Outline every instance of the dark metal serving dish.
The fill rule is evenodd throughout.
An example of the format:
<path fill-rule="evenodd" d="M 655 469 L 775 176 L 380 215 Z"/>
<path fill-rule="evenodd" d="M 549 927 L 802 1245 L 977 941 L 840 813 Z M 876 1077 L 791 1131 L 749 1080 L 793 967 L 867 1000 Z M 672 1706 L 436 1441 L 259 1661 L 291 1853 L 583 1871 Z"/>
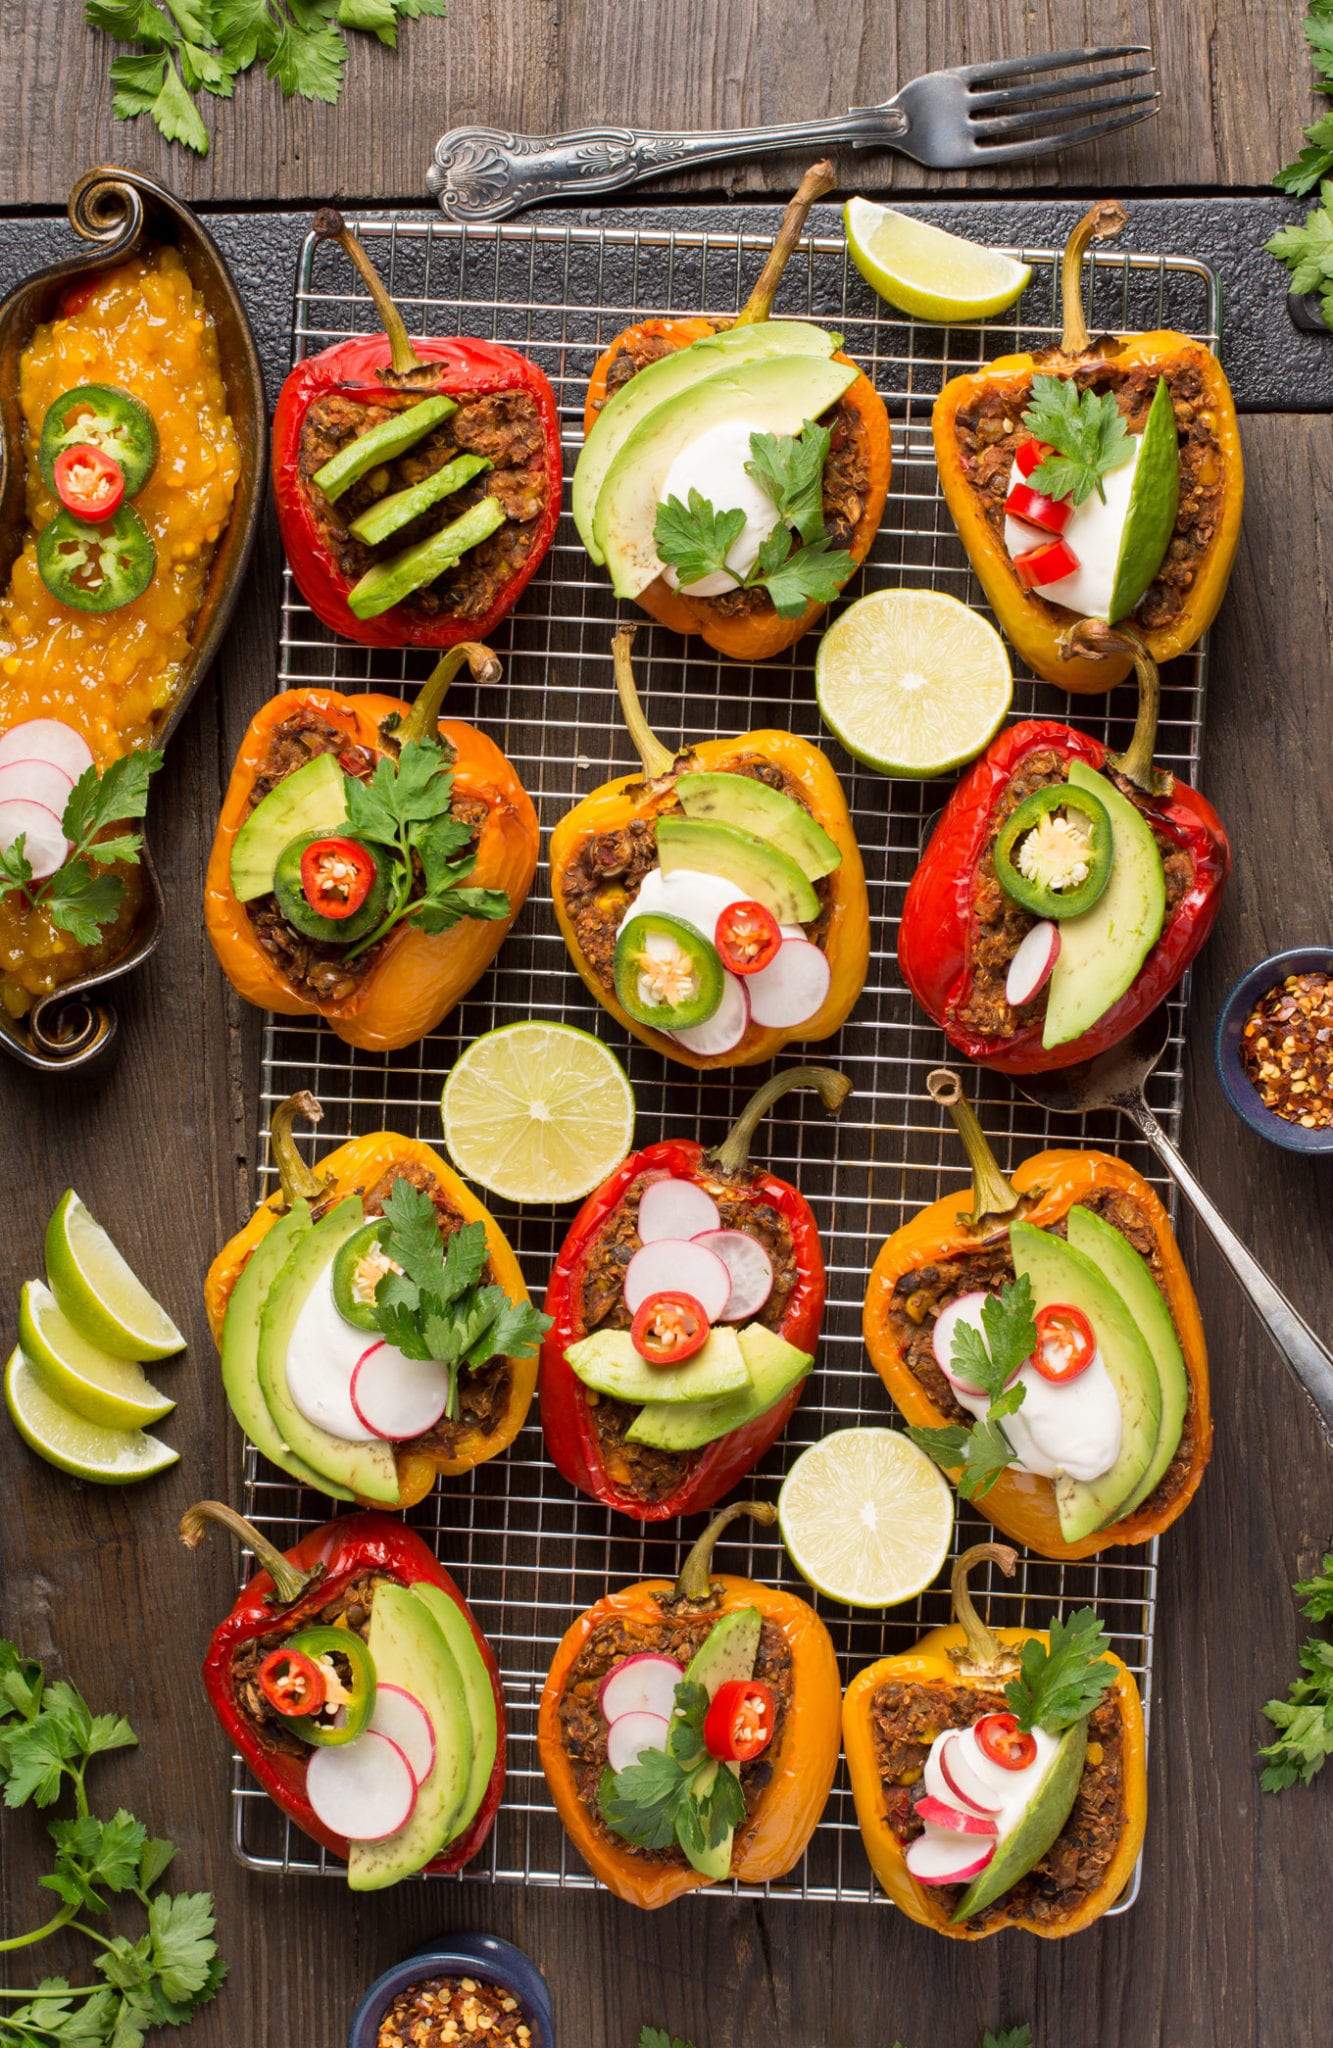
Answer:
<path fill-rule="evenodd" d="M 247 314 L 219 250 L 194 214 L 165 187 L 143 174 L 107 164 L 80 177 L 67 202 L 70 223 L 89 249 L 28 278 L 0 306 L 0 583 L 6 581 L 29 528 L 26 507 L 27 455 L 18 391 L 21 356 L 38 326 L 54 317 L 71 283 L 129 255 L 137 246 L 176 246 L 215 323 L 222 381 L 241 456 L 241 471 L 227 526 L 219 541 L 199 610 L 189 633 L 190 652 L 153 744 L 164 748 L 221 644 L 241 586 L 259 519 L 266 472 L 267 416 L 261 368 Z M 107 999 L 109 986 L 147 959 L 161 939 L 165 915 L 163 890 L 146 840 L 141 864 L 148 884 L 142 912 L 127 945 L 115 959 L 39 998 L 25 1017 L 16 1021 L 0 1009 L 0 1044 L 30 1068 L 49 1073 L 83 1069 L 107 1055 L 116 1029 L 116 1012 Z"/>

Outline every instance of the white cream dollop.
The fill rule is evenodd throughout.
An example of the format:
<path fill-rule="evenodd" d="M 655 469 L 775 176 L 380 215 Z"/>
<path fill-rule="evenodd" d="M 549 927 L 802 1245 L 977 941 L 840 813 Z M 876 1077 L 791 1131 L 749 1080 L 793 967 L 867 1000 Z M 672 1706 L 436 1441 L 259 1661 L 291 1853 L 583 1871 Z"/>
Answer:
<path fill-rule="evenodd" d="M 969 1779 L 977 1778 L 986 1791 L 986 1804 L 994 1810 L 991 1815 L 997 1830 L 997 1842 L 1012 1834 L 1021 1823 L 1057 1749 L 1059 1740 L 1040 1727 L 1032 1731 L 1037 1751 L 1031 1763 L 1018 1770 L 1009 1770 L 987 1758 L 976 1737 L 974 1725 L 961 1729 L 946 1729 L 937 1737 L 931 1747 L 922 1778 L 927 1791 L 960 1809 L 969 1810 L 944 1778 L 938 1755 L 952 1735 L 964 1750 Z"/>
<path fill-rule="evenodd" d="M 756 428 L 742 420 L 729 420 L 710 427 L 682 448 L 670 465 L 662 487 L 660 503 L 672 497 L 687 505 L 691 488 L 709 501 L 718 513 L 739 508 L 745 513 L 745 525 L 726 556 L 727 571 L 712 573 L 681 587 L 677 570 L 668 566 L 664 571 L 667 581 L 692 596 L 713 596 L 737 587 L 754 565 L 761 545 L 777 522 L 777 511 L 771 499 L 744 467 L 752 459 L 751 437 Z"/>
<path fill-rule="evenodd" d="M 1081 617 L 1108 619 L 1123 534 L 1143 439 L 1142 435 L 1132 435 L 1133 458 L 1102 476 L 1107 501 L 1103 503 L 1095 488 L 1072 515 L 1061 536 L 1079 560 L 1079 569 L 1056 581 L 1038 586 L 1034 594 L 1077 613 Z M 1057 538 L 1052 534 L 1005 515 L 1004 542 L 1012 558 Z M 1011 469 L 1008 488 L 1027 482 L 1015 462 Z"/>
<path fill-rule="evenodd" d="M 1120 1455 L 1123 1432 L 1123 1411 L 1099 1347 L 1089 1365 L 1074 1379 L 1064 1383 L 1051 1382 L 1028 1360 L 1020 1369 L 1015 1381 L 1025 1389 L 1022 1405 L 999 1423 L 1021 1469 L 1052 1479 L 1062 1475 L 1078 1481 L 1090 1481 L 1110 1470 Z M 951 1382 L 956 1400 L 979 1421 L 987 1415 L 991 1398 L 983 1392 L 972 1392 L 955 1380 Z M 981 1302 L 960 1316 L 981 1333 Z"/>

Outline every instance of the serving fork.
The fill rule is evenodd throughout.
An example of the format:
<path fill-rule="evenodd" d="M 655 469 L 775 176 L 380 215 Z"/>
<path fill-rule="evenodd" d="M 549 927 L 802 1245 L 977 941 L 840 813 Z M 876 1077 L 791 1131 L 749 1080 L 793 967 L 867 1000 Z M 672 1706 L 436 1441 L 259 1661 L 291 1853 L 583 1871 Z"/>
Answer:
<path fill-rule="evenodd" d="M 1038 160 L 1133 125 L 1158 111 L 1159 93 L 1150 45 L 1074 49 L 935 71 L 916 78 L 883 104 L 851 109 L 844 117 L 737 129 L 669 133 L 601 125 L 552 136 L 518 135 L 493 128 L 457 127 L 443 134 L 436 146 L 426 181 L 446 217 L 457 222 L 495 221 L 539 200 L 580 200 L 671 171 L 709 162 L 812 147 L 894 148 L 933 168 L 965 169 Z M 1150 80 L 1141 90 L 1109 95 L 1103 90 Z M 1148 58 L 1130 69 L 1107 69 L 1123 58 Z"/>

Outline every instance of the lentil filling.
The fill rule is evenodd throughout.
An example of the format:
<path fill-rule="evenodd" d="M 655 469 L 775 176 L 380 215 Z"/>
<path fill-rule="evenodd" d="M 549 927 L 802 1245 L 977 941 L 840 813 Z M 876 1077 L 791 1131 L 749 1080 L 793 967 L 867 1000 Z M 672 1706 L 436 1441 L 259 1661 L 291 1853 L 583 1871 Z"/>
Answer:
<path fill-rule="evenodd" d="M 355 1575 L 333 1596 L 321 1602 L 317 1593 L 286 1615 L 275 1617 L 273 1629 L 242 1644 L 231 1657 L 230 1681 L 238 1710 L 264 1748 L 273 1753 L 302 1758 L 310 1755 L 310 1746 L 292 1731 L 288 1721 L 268 1702 L 257 1681 L 257 1673 L 265 1658 L 292 1635 L 314 1626 L 345 1627 L 366 1640 L 376 1585 L 390 1581 L 388 1574 L 367 1572 Z M 340 1679 L 346 1684 L 351 1676 L 351 1664 L 333 1657 Z"/>
<path fill-rule="evenodd" d="M 518 1999 L 506 1989 L 481 1978 L 436 1976 L 408 1986 L 397 1995 L 379 2023 L 375 2048 L 458 2048 L 466 2042 L 513 2043 L 515 2048 L 528 2048 L 533 2040 L 531 2025 Z"/>

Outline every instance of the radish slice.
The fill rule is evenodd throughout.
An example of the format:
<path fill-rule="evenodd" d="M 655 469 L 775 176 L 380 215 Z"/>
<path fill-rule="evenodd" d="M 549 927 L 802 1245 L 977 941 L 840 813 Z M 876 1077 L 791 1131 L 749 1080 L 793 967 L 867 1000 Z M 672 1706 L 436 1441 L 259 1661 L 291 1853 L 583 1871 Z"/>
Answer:
<path fill-rule="evenodd" d="M 911 1841 L 903 1855 L 907 1868 L 916 1881 L 925 1886 L 950 1885 L 967 1882 L 986 1868 L 994 1854 L 995 1844 L 927 1826 L 925 1832 Z"/>
<path fill-rule="evenodd" d="M 1016 1009 L 1030 1002 L 1049 979 L 1060 953 L 1061 937 L 1059 925 L 1047 919 L 1033 926 L 1020 943 L 1010 964 L 1005 985 L 1006 1002 Z"/>
<path fill-rule="evenodd" d="M 618 1772 L 632 1766 L 644 1752 L 666 1750 L 668 1723 L 667 1716 L 639 1711 L 623 1714 L 610 1726 L 607 1744 L 607 1759 L 612 1772 Z"/>
<path fill-rule="evenodd" d="M 624 1297 L 626 1306 L 632 1316 L 649 1296 L 661 1292 L 686 1293 L 700 1304 L 710 1323 L 720 1320 L 730 1298 L 732 1283 L 729 1269 L 716 1253 L 697 1243 L 675 1239 L 660 1239 L 641 1247 L 632 1257 L 625 1272 Z"/>
<path fill-rule="evenodd" d="M 690 1239 L 718 1230 L 721 1218 L 716 1204 L 703 1188 L 690 1180 L 669 1176 L 653 1182 L 646 1188 L 640 1202 L 637 1225 L 640 1241 L 646 1244 L 661 1239 Z"/>
<path fill-rule="evenodd" d="M 368 1726 L 372 1732 L 386 1736 L 402 1751 L 418 1788 L 433 1769 L 436 1753 L 436 1738 L 433 1724 L 427 1710 L 418 1698 L 404 1688 L 393 1684 L 379 1684 L 376 1690 L 375 1703 Z"/>
<path fill-rule="evenodd" d="M 832 974 L 828 959 L 818 946 L 805 939 L 784 938 L 772 963 L 747 979 L 752 1021 L 763 1027 L 780 1029 L 797 1026 L 813 1018 L 826 1000 Z"/>
<path fill-rule="evenodd" d="M 381 1340 L 370 1345 L 361 1355 L 350 1377 L 349 1398 L 358 1421 L 374 1436 L 391 1441 L 405 1441 L 422 1436 L 439 1422 L 447 1407 L 450 1382 L 448 1371 L 439 1363 L 409 1358 L 392 1344 Z"/>
<path fill-rule="evenodd" d="M 612 1724 L 630 1713 L 643 1712 L 665 1719 L 670 1715 L 675 1703 L 675 1690 L 684 1678 L 684 1669 L 675 1659 L 655 1653 L 638 1653 L 628 1657 L 610 1671 L 603 1680 L 598 1697 L 599 1707 L 606 1720 Z"/>
<path fill-rule="evenodd" d="M 744 1232 L 736 1229 L 719 1229 L 701 1233 L 693 1241 L 711 1251 L 724 1262 L 731 1277 L 731 1292 L 721 1316 L 711 1319 L 726 1322 L 740 1322 L 755 1316 L 769 1298 L 775 1282 L 771 1259 L 762 1245 Z"/>
<path fill-rule="evenodd" d="M 407 1758 L 397 1743 L 381 1733 L 368 1730 L 348 1744 L 313 1748 L 306 1766 L 305 1792 L 316 1818 L 333 1833 L 350 1841 L 375 1842 L 397 1833 L 411 1817 L 417 1798 L 416 1780 Z"/>
<path fill-rule="evenodd" d="M 71 780 L 62 769 L 47 761 L 34 759 L 29 761 L 12 761 L 0 766 L 0 802 L 18 799 L 33 802 L 48 809 L 61 821 L 72 787 Z"/>
<path fill-rule="evenodd" d="M 983 1333 L 982 1309 L 988 1297 L 986 1290 L 973 1290 L 949 1303 L 940 1313 L 934 1326 L 933 1346 L 936 1362 L 952 1385 L 965 1393 L 979 1395 L 985 1391 L 962 1378 L 953 1368 L 952 1347 L 957 1326 L 961 1323 Z"/>
<path fill-rule="evenodd" d="M 940 1800 L 927 1794 L 918 1801 L 916 1810 L 922 1819 L 932 1826 L 958 1834 L 993 1839 L 997 1836 L 998 1830 L 994 1819 Z"/>
<path fill-rule="evenodd" d="M 0 804 L 0 845 L 9 850 L 21 835 L 24 839 L 24 852 L 35 880 L 43 880 L 56 872 L 65 862 L 70 848 L 58 816 L 48 806 L 29 800 L 12 798 Z"/>
<path fill-rule="evenodd" d="M 941 1744 L 936 1757 L 939 1773 L 948 1789 L 948 1796 L 980 1814 L 993 1818 L 1001 1812 L 1001 1807 L 994 1803 L 994 1793 L 976 1771 L 969 1758 L 969 1743 L 963 1735 L 953 1731 Z M 931 1777 L 928 1765 L 926 1778 Z M 936 1789 L 928 1783 L 927 1790 Z"/>
<path fill-rule="evenodd" d="M 0 765 L 21 761 L 45 761 L 62 770 L 73 784 L 93 763 L 93 755 L 85 740 L 75 729 L 61 721 L 52 719 L 32 719 L 17 724 L 0 736 Z"/>
<path fill-rule="evenodd" d="M 756 981 L 759 976 L 737 977 L 725 969 L 723 995 L 718 1011 L 705 1022 L 666 1034 L 688 1049 L 701 1056 L 719 1056 L 734 1050 L 744 1038 L 751 1018 L 751 1008 L 746 982 Z"/>

